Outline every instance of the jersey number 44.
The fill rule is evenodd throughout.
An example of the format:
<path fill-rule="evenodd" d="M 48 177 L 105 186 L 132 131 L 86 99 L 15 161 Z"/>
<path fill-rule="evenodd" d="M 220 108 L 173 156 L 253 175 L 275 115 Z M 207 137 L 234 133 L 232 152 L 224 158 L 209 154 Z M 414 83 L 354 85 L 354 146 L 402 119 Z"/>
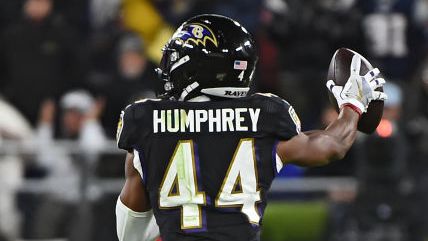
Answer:
<path fill-rule="evenodd" d="M 181 208 L 181 230 L 202 228 L 202 209 L 207 203 L 205 192 L 198 187 L 197 172 L 199 172 L 199 160 L 195 159 L 198 155 L 195 151 L 193 140 L 183 140 L 179 141 L 169 162 L 160 186 L 159 205 L 159 209 Z M 250 222 L 258 225 L 260 218 L 257 208 L 257 202 L 261 201 L 260 192 L 258 189 L 258 180 L 257 169 L 254 146 L 254 141 L 251 137 L 246 139 L 241 139 L 231 160 L 229 167 L 215 201 L 215 208 L 224 208 L 239 207 L 242 213 L 246 215 Z"/>

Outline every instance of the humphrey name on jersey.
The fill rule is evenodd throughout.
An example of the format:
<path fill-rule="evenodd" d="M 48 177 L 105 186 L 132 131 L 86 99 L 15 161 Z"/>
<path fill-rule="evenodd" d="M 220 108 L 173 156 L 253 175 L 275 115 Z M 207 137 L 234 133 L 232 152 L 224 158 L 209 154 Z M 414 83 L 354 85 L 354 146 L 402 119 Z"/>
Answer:
<path fill-rule="evenodd" d="M 202 109 L 188 110 L 181 109 L 161 110 L 153 110 L 153 132 L 158 133 L 171 132 L 169 133 L 186 132 L 199 132 L 203 131 L 214 132 L 224 132 L 233 131 L 244 132 L 248 131 L 255 132 L 257 131 L 257 125 L 260 114 L 260 108 L 224 108 L 220 109 L 212 109 L 206 110 Z"/>

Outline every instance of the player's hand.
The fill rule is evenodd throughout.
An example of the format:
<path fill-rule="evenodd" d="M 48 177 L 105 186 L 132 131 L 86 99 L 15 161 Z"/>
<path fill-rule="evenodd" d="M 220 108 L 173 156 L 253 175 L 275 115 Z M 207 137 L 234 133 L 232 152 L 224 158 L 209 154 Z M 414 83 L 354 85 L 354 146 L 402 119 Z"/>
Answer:
<path fill-rule="evenodd" d="M 87 114 L 86 112 L 86 119 L 89 120 L 98 120 L 101 116 L 105 108 L 106 100 L 105 98 L 101 97 L 99 99 L 98 97 L 91 108 Z"/>
<path fill-rule="evenodd" d="M 54 121 L 55 117 L 56 107 L 55 103 L 52 99 L 48 99 L 44 101 L 43 100 L 39 113 L 39 122 L 45 124 L 52 124 Z"/>
<path fill-rule="evenodd" d="M 340 86 L 335 84 L 333 80 L 329 80 L 327 83 L 327 87 L 337 100 L 338 106 L 340 109 L 345 105 L 352 105 L 356 111 L 357 111 L 361 114 L 367 111 L 369 103 L 373 100 L 386 100 L 387 98 L 386 94 L 382 92 L 374 90 L 379 87 L 381 87 L 385 84 L 385 80 L 382 78 L 378 78 L 380 71 L 376 68 L 370 71 L 364 76 L 360 76 L 361 59 L 358 55 L 354 55 L 352 59 L 350 70 L 350 76 L 348 80 L 344 86 Z"/>

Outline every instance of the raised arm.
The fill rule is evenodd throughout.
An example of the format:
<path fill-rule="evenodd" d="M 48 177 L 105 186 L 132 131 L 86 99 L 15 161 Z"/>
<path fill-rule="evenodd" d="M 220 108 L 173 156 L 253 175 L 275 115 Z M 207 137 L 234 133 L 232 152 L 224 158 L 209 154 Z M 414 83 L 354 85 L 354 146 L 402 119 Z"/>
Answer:
<path fill-rule="evenodd" d="M 128 153 L 126 158 L 125 173 L 126 180 L 116 205 L 116 221 L 117 233 L 119 241 L 148 241 L 155 240 L 159 235 L 159 230 L 152 212 L 147 192 L 142 182 L 141 177 L 137 170 L 133 167 L 134 154 Z"/>
<path fill-rule="evenodd" d="M 378 69 L 374 69 L 364 76 L 359 76 L 360 70 L 361 60 L 358 55 L 354 55 L 351 65 L 351 75 L 344 87 L 336 86 L 332 80 L 327 82 L 327 87 L 334 95 L 341 110 L 337 120 L 333 121 L 325 130 L 318 130 L 300 134 L 287 141 L 280 142 L 277 147 L 277 152 L 283 163 L 291 163 L 303 166 L 318 166 L 325 165 L 334 160 L 342 159 L 354 142 L 357 134 L 357 125 L 361 114 L 367 111 L 367 107 L 372 100 L 385 100 L 387 95 L 374 90 L 382 85 L 386 82 L 382 79 L 376 77 L 380 74 Z"/>
<path fill-rule="evenodd" d="M 312 131 L 308 134 L 302 133 L 294 137 L 288 141 L 283 141 L 278 144 L 277 148 L 277 152 L 281 159 L 285 163 L 291 163 L 303 166 L 319 166 L 328 164 L 332 160 L 342 159 L 353 143 L 357 134 L 357 125 L 359 117 L 358 113 L 348 107 L 344 107 L 340 113 L 338 119 L 333 122 L 324 130 L 320 130 Z"/>

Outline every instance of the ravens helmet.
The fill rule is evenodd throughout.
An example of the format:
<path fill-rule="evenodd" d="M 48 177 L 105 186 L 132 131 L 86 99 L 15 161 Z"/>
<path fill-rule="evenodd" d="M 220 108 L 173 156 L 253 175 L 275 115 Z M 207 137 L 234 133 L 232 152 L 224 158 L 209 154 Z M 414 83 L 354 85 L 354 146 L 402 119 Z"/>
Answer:
<path fill-rule="evenodd" d="M 200 95 L 206 95 L 211 97 L 236 98 L 246 96 L 255 71 L 257 59 L 258 59 L 255 43 L 250 33 L 241 25 L 236 21 L 225 16 L 209 14 L 204 14 L 193 17 L 182 24 L 176 31 L 163 49 L 163 54 L 160 66 L 156 71 L 163 82 L 165 91 L 162 96 L 169 99 L 185 101 Z"/>

